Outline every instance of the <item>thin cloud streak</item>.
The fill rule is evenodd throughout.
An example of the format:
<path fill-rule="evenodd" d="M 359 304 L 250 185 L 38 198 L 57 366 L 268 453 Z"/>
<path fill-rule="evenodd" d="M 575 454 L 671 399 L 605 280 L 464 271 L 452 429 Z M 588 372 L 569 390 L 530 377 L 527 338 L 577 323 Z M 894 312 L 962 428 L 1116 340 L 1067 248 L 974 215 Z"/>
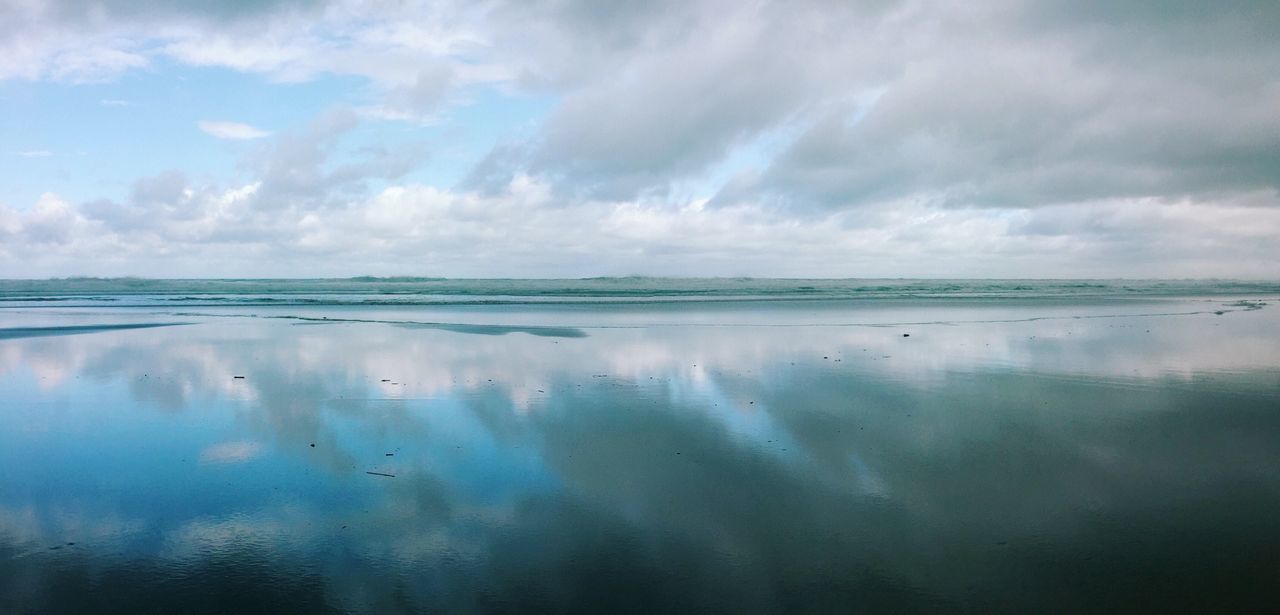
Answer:
<path fill-rule="evenodd" d="M 228 140 L 252 140 L 268 136 L 272 133 L 246 124 L 236 122 L 203 120 L 196 123 L 200 130 L 213 137 Z"/>

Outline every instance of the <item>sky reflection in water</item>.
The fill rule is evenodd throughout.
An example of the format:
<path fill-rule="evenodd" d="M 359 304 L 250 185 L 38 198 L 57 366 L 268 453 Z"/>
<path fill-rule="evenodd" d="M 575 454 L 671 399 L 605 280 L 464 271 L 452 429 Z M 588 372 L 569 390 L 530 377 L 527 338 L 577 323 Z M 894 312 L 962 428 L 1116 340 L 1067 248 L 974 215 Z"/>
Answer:
<path fill-rule="evenodd" d="M 474 309 L 452 323 L 502 325 L 494 329 L 395 326 L 383 323 L 241 318 L 254 310 L 183 315 L 184 326 L 0 340 L 0 610 L 215 610 L 234 601 L 238 611 L 594 609 L 843 610 L 849 607 L 1052 609 L 1249 607 L 1277 597 L 1280 535 L 1280 310 L 1074 319 L 1135 311 L 1134 306 L 1071 307 L 1065 319 L 1025 320 L 1060 308 L 756 306 L 584 314 L 574 310 Z M 178 320 L 101 309 L 3 315 L 4 327 Z M 326 319 L 442 321 L 439 313 L 293 308 L 287 315 Z M 1001 322 L 860 327 L 831 324 L 972 320 Z M 1137 312 L 1202 311 L 1201 302 L 1168 303 Z M 750 326 L 697 326 L 719 320 Z"/>

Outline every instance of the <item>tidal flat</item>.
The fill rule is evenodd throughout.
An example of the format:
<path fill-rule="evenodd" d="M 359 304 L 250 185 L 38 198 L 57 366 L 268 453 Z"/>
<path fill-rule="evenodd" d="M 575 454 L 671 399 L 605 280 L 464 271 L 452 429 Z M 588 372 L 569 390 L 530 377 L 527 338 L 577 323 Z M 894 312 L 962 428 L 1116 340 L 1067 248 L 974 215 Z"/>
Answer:
<path fill-rule="evenodd" d="M 634 302 L 463 302 L 405 305 L 293 300 L 232 302 L 204 296 L 174 306 L 165 297 L 11 300 L 0 311 L 0 611 L 7 613 L 90 612 L 579 612 L 1122 611 L 1236 611 L 1280 607 L 1280 294 L 912 298 Z"/>

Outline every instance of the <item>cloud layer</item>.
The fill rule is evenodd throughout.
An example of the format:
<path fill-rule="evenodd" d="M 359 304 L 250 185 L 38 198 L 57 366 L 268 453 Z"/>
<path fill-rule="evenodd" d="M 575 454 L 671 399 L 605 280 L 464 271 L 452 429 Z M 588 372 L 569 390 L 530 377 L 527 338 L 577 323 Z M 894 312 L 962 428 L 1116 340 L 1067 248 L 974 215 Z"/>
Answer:
<path fill-rule="evenodd" d="M 142 68 L 215 67 L 256 76 L 264 85 L 354 79 L 364 100 L 281 128 L 205 120 L 198 127 L 219 139 L 261 141 L 243 153 L 239 177 L 215 177 L 193 167 L 136 180 L 130 197 L 69 204 L 52 184 L 40 202 L 0 208 L 0 265 L 6 275 L 60 273 L 231 274 L 269 257 L 281 275 L 412 272 L 451 275 L 571 275 L 649 273 L 796 275 L 1006 275 L 1266 276 L 1280 264 L 1280 191 L 1280 12 L 1273 3 L 1087 3 L 1003 1 L 974 6 L 922 1 L 739 3 L 708 0 L 653 6 L 568 1 L 525 3 L 224 2 L 137 6 L 123 1 L 1 2 L 10 25 L 0 27 L 0 80 L 105 82 Z M 388 123 L 431 124 L 471 131 L 485 123 L 464 113 L 479 100 L 523 96 L 551 99 L 551 109 L 462 163 L 471 170 L 456 184 L 429 178 L 449 141 L 358 147 L 360 130 Z M 206 270 L 210 257 L 237 271 Z"/>

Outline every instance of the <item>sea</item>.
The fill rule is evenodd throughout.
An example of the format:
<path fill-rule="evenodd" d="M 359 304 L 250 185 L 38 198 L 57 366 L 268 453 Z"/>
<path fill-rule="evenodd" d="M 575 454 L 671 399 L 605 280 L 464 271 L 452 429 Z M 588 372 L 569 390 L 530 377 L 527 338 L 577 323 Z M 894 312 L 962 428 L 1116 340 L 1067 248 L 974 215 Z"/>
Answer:
<path fill-rule="evenodd" d="M 835 612 L 1269 612 L 1280 602 L 1280 282 L 1223 280 L 867 280 L 646 277 L 518 280 L 360 277 L 308 280 L 87 278 L 0 281 L 0 613 Z"/>

